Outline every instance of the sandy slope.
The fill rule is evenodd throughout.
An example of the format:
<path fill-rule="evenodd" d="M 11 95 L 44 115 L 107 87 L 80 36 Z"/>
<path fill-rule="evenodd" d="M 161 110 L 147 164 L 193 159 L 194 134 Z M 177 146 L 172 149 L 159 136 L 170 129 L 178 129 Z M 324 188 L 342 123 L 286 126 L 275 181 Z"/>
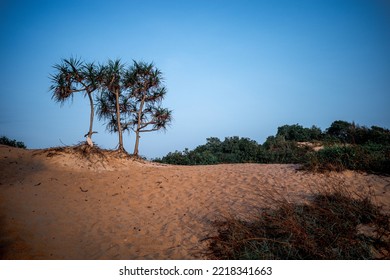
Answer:
<path fill-rule="evenodd" d="M 266 198 L 267 194 L 282 195 L 288 200 L 301 199 L 314 188 L 325 188 L 331 186 L 339 186 L 365 192 L 369 187 L 377 196 L 378 204 L 384 205 L 386 211 L 390 211 L 390 178 L 353 172 L 318 174 L 297 171 L 295 165 L 273 165 L 247 164 L 204 166 L 177 166 L 159 165 L 109 157 L 104 160 L 97 158 L 87 161 L 66 153 L 53 153 L 0 146 L 0 242 L 1 258 L 22 259 L 194 259 L 205 258 L 201 253 L 207 243 L 199 241 L 214 232 L 213 221 L 229 215 L 248 217 L 255 214 L 254 206 L 264 206 L 273 202 Z"/>

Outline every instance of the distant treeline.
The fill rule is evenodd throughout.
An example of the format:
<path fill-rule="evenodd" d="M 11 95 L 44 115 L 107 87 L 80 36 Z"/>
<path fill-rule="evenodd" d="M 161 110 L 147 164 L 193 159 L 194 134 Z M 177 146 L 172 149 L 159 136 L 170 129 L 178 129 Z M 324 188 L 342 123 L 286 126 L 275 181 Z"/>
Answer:
<path fill-rule="evenodd" d="M 192 150 L 170 152 L 165 157 L 154 159 L 158 162 L 179 165 L 202 165 L 228 163 L 286 163 L 303 164 L 306 168 L 314 170 L 340 170 L 349 169 L 385 173 L 390 174 L 390 130 L 377 126 L 367 127 L 339 120 L 334 122 L 324 131 L 317 127 L 306 128 L 298 124 L 279 126 L 276 136 L 269 136 L 263 144 L 259 144 L 255 141 L 248 138 L 228 137 L 223 141 L 215 137 L 207 138 L 207 143 L 199 146 Z"/>
<path fill-rule="evenodd" d="M 26 144 L 25 146 L 24 142 L 18 141 L 14 139 L 15 140 L 12 140 L 5 136 L 1 136 L 3 137 L 0 137 L 0 144 L 14 147 L 26 149 Z"/>

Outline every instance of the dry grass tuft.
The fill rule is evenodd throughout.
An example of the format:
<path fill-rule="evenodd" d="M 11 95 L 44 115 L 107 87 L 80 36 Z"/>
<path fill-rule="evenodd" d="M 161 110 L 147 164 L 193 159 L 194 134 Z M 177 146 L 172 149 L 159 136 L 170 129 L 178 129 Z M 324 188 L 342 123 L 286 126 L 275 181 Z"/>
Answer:
<path fill-rule="evenodd" d="M 78 144 L 73 146 L 69 146 L 55 147 L 44 149 L 37 152 L 34 154 L 46 154 L 47 157 L 52 157 L 63 154 L 70 154 L 75 155 L 80 158 L 89 160 L 91 159 L 100 158 L 101 160 L 105 160 L 109 158 L 118 158 L 125 159 L 142 160 L 139 158 L 129 154 L 125 151 L 111 150 L 103 149 L 96 145 L 96 144 L 92 147 L 85 142 L 81 142 Z"/>
<path fill-rule="evenodd" d="M 307 203 L 291 203 L 282 198 L 274 199 L 275 207 L 262 209 L 254 220 L 248 221 L 232 218 L 228 218 L 221 222 L 217 222 L 218 235 L 209 237 L 209 257 L 219 259 L 282 259 L 286 260 L 299 259 L 390 259 L 390 235 L 389 216 L 381 212 L 381 208 L 375 206 L 372 194 L 364 195 L 348 192 L 340 188 L 336 189 L 332 189 L 315 193 Z"/>

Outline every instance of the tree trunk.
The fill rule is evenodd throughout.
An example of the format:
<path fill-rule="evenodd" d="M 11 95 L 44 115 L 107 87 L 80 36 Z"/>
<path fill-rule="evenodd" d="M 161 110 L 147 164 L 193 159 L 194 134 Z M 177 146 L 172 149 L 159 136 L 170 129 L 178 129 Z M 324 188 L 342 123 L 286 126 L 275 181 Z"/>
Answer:
<path fill-rule="evenodd" d="M 118 150 L 120 151 L 124 151 L 123 142 L 122 133 L 122 129 L 120 121 L 120 115 L 119 98 L 119 94 L 118 90 L 115 90 L 116 104 L 116 111 L 117 123 L 118 131 L 119 141 Z"/>
<path fill-rule="evenodd" d="M 135 146 L 133 154 L 136 156 L 138 156 L 138 151 L 139 141 L 140 135 L 139 137 L 139 132 L 137 129 L 136 134 L 136 139 Z"/>
<path fill-rule="evenodd" d="M 135 146 L 133 154 L 136 156 L 138 156 L 138 152 L 139 140 L 140 136 L 139 136 L 141 124 L 141 116 L 144 104 L 145 97 L 143 97 L 141 101 L 140 107 L 137 113 L 138 115 L 137 125 L 136 134 L 136 139 Z"/>
<path fill-rule="evenodd" d="M 90 103 L 90 123 L 88 135 L 89 138 L 92 138 L 93 130 L 94 113 L 94 106 L 93 102 L 92 93 L 90 92 L 88 92 L 88 95 Z"/>

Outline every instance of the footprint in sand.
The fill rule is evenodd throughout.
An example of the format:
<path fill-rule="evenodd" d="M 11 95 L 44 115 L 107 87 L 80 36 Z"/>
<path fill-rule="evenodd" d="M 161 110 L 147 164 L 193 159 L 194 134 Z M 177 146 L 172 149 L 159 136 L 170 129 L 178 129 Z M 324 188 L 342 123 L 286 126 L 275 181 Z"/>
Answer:
<path fill-rule="evenodd" d="M 259 183 L 259 179 L 256 177 L 252 177 L 250 181 L 251 183 L 252 184 L 257 185 Z"/>

